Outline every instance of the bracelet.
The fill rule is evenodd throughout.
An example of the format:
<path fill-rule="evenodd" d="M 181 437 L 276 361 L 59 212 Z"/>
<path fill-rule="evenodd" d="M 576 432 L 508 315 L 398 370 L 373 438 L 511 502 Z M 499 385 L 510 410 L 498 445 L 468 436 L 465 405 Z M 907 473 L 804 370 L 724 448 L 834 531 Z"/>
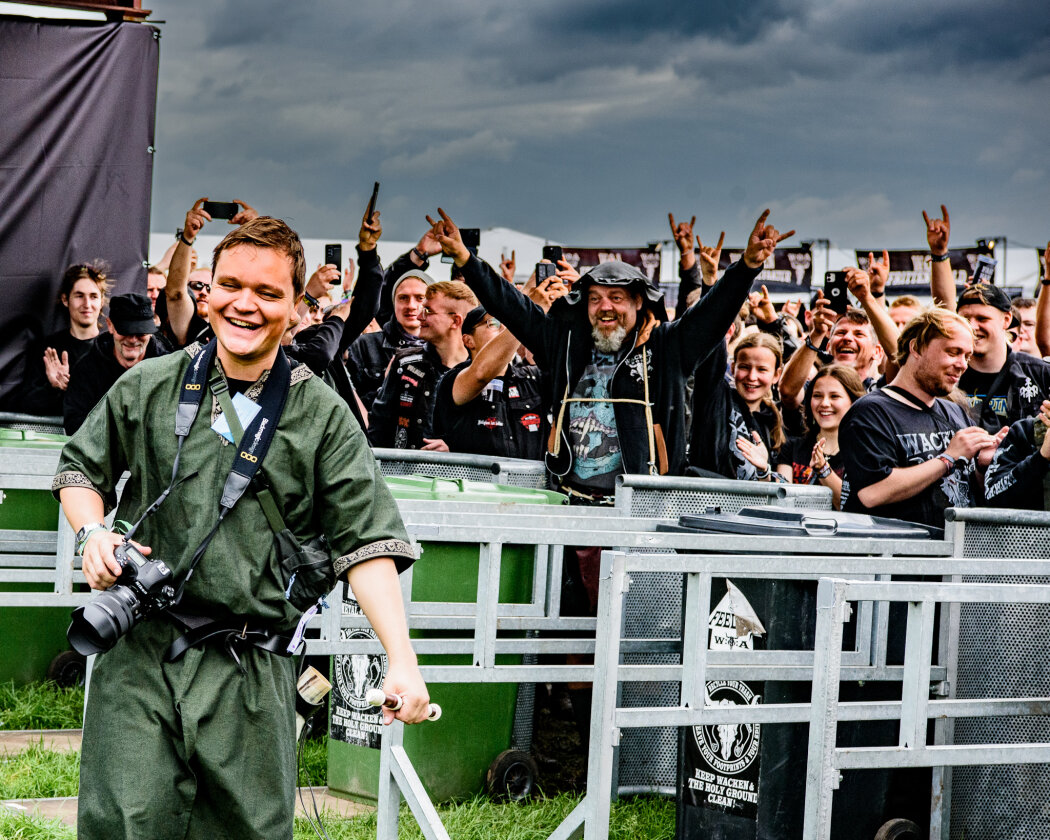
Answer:
<path fill-rule="evenodd" d="M 807 337 L 804 345 L 807 349 L 811 350 L 819 355 L 820 354 L 820 350 L 817 346 L 813 344 L 811 338 Z"/>
<path fill-rule="evenodd" d="M 320 306 L 319 301 L 304 290 L 303 294 L 305 299 L 307 303 L 316 308 Z"/>
<path fill-rule="evenodd" d="M 947 251 L 945 254 L 939 255 L 931 255 L 931 262 L 940 262 L 949 261 L 950 255 Z"/>
<path fill-rule="evenodd" d="M 946 465 L 947 469 L 946 474 L 950 474 L 955 469 L 956 463 L 956 459 L 946 453 L 943 453 L 935 457 Z"/>
<path fill-rule="evenodd" d="M 819 479 L 825 479 L 829 477 L 832 471 L 832 469 L 826 460 L 823 467 L 818 470 L 817 475 Z"/>
<path fill-rule="evenodd" d="M 772 471 L 770 465 L 767 463 L 766 469 L 762 472 L 758 472 L 756 476 L 758 480 L 765 480 L 769 478 Z"/>
<path fill-rule="evenodd" d="M 1045 277 L 1041 279 L 1041 285 L 1046 286 L 1050 285 L 1050 277 Z"/>
<path fill-rule="evenodd" d="M 410 251 L 425 265 L 428 263 L 429 259 L 426 255 L 421 252 L 414 246 Z"/>
<path fill-rule="evenodd" d="M 880 291 L 878 292 L 873 292 L 871 293 L 873 298 L 879 299 L 883 297 L 884 297 L 885 293 L 884 291 Z"/>
<path fill-rule="evenodd" d="M 181 230 L 178 235 L 178 239 L 184 244 L 189 247 L 193 248 L 193 242 L 186 239 Z"/>

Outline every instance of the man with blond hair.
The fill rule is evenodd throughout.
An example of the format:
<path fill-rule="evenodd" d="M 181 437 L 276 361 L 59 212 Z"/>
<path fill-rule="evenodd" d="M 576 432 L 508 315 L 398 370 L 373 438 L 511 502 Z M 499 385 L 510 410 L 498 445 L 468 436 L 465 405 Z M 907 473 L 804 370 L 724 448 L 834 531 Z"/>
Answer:
<path fill-rule="evenodd" d="M 945 507 L 967 507 L 975 505 L 974 481 L 985 471 L 1003 434 L 995 436 L 972 423 L 961 406 L 946 398 L 956 387 L 974 350 L 974 334 L 965 318 L 938 306 L 921 312 L 906 325 L 899 338 L 896 360 L 900 370 L 891 383 L 855 402 L 841 423 L 840 439 L 850 443 L 841 449 L 846 471 L 842 495 L 844 510 L 903 519 L 943 528 Z"/>
<path fill-rule="evenodd" d="M 463 323 L 468 313 L 478 305 L 477 298 L 467 285 L 459 281 L 437 281 L 426 287 L 426 302 L 423 308 L 419 336 L 427 342 L 423 347 L 408 347 L 396 352 L 389 365 L 386 376 L 374 402 L 369 419 L 369 438 L 374 446 L 442 451 L 448 451 L 448 446 L 432 433 L 432 414 L 439 381 L 444 374 L 470 356 L 463 342 Z"/>

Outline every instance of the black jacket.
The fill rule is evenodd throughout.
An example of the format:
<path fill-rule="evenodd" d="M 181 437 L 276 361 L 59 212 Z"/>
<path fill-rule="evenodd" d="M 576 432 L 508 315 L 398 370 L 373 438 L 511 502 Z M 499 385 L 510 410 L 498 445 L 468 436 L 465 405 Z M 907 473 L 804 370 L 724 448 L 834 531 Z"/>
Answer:
<path fill-rule="evenodd" d="M 1041 511 L 1045 509 L 1044 483 L 1050 469 L 1050 463 L 1040 453 L 1041 440 L 1036 439 L 1036 426 L 1034 418 L 1029 417 L 1012 424 L 1006 437 L 997 449 L 983 479 L 986 504 L 995 507 L 1025 509 Z M 1045 433 L 1040 424 L 1040 438 Z"/>
<path fill-rule="evenodd" d="M 22 387 L 15 410 L 27 414 L 50 417 L 62 417 L 64 401 L 66 392 L 53 387 L 47 377 L 43 357 L 46 348 L 50 347 L 56 350 L 60 359 L 64 351 L 68 356 L 70 372 L 82 358 L 90 351 L 95 339 L 76 339 L 67 328 L 31 343 L 26 352 L 26 364 Z"/>
<path fill-rule="evenodd" d="M 373 446 L 403 449 L 420 449 L 425 443 L 424 438 L 433 438 L 432 425 L 432 410 L 439 380 L 449 369 L 444 365 L 438 352 L 428 343 L 420 347 L 409 347 L 396 352 L 384 381 L 370 413 L 368 432 L 369 441 Z"/>
<path fill-rule="evenodd" d="M 400 349 L 412 347 L 422 348 L 426 343 L 421 339 L 408 334 L 403 330 L 395 319 L 391 319 L 377 332 L 369 333 L 359 336 L 349 347 L 347 368 L 356 390 L 366 409 L 370 413 L 384 379 L 387 367 L 396 352 Z"/>
<path fill-rule="evenodd" d="M 617 402 L 614 407 L 625 473 L 644 474 L 657 471 L 681 474 L 685 460 L 684 383 L 698 360 L 718 345 L 745 300 L 758 271 L 740 262 L 731 265 L 710 292 L 671 323 L 659 323 L 667 314 L 654 312 L 658 302 L 640 312 L 635 330 L 629 335 L 611 383 L 612 397 L 642 400 L 647 377 L 654 424 L 658 464 L 650 464 L 649 430 L 643 406 Z M 548 314 L 479 259 L 472 257 L 463 268 L 464 278 L 487 311 L 499 319 L 533 352 L 540 367 L 550 372 L 555 423 L 555 432 L 562 438 L 555 459 L 548 445 L 548 467 L 554 475 L 563 476 L 571 470 L 572 454 L 568 439 L 557 423 L 567 387 L 571 394 L 591 358 L 593 346 L 585 299 L 572 305 L 567 297 L 556 301 Z"/>
<path fill-rule="evenodd" d="M 80 428 L 88 414 L 116 381 L 127 370 L 115 359 L 113 335 L 109 333 L 102 333 L 95 340 L 90 350 L 71 370 L 64 406 L 64 426 L 66 434 L 71 435 Z M 153 358 L 167 354 L 152 337 L 147 346 L 144 358 Z"/>

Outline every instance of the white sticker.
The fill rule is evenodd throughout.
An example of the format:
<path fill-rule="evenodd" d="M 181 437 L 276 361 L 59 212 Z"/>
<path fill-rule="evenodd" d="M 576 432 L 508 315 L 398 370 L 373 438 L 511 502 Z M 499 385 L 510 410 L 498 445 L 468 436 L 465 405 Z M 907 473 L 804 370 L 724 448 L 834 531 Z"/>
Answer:
<path fill-rule="evenodd" d="M 260 406 L 250 400 L 241 393 L 237 393 L 232 400 L 233 407 L 237 414 L 242 429 L 246 429 L 260 410 Z M 235 443 L 234 438 L 227 419 L 224 414 L 220 414 L 211 427 L 214 431 L 232 443 Z"/>

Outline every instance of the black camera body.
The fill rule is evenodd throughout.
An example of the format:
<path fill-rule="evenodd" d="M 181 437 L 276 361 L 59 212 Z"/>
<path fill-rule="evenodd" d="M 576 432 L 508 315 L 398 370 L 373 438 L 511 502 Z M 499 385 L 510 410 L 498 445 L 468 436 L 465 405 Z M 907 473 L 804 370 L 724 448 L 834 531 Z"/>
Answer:
<path fill-rule="evenodd" d="M 171 606 L 176 595 L 170 568 L 161 560 L 147 558 L 131 542 L 126 541 L 114 549 L 114 557 L 123 569 L 117 583 L 96 597 L 87 605 L 74 610 L 67 637 L 74 650 L 86 656 L 107 651 L 137 622 Z"/>

